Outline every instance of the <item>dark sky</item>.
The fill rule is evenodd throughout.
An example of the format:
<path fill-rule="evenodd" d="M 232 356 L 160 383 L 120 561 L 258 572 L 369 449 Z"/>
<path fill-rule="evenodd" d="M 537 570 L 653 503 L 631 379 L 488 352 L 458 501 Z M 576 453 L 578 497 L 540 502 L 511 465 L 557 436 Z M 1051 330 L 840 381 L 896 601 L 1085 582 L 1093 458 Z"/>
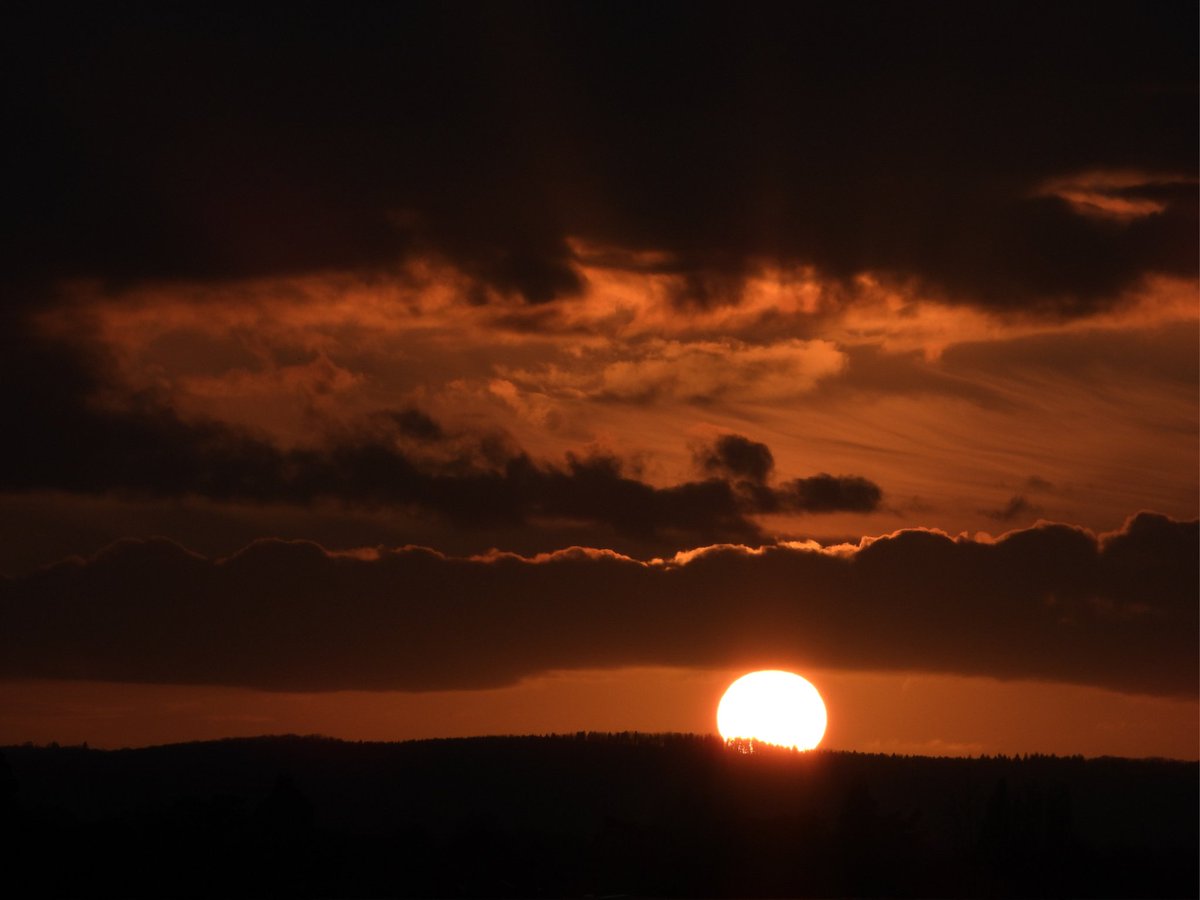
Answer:
<path fill-rule="evenodd" d="M 1076 315 L 1103 305 L 1148 271 L 1195 276 L 1195 9 L 1193 4 L 786 4 L 752 9 L 555 4 L 375 5 L 337 14 L 320 6 L 240 10 L 105 8 L 70 17 L 39 11 L 13 17 L 4 40 L 11 129 L 8 212 L 15 226 L 4 260 L 9 277 L 203 280 L 390 265 L 404 255 L 435 252 L 487 285 L 537 303 L 577 294 L 582 286 L 569 243 L 572 238 L 627 251 L 660 250 L 661 268 L 684 275 L 681 304 L 731 302 L 739 279 L 764 260 L 813 264 L 827 278 L 848 278 L 866 270 L 910 280 L 954 301 Z M 1161 214 L 1122 226 L 1076 214 L 1046 183 L 1095 171 L 1136 171 L 1146 177 L 1113 193 L 1164 204 Z"/>
<path fill-rule="evenodd" d="M 1195 701 L 1196 627 L 1198 178 L 1197 6 L 1162 4 L 801 3 L 751 6 L 568 4 L 297 5 L 222 11 L 199 6 L 24 7 L 9 15 L 0 49 L 7 134 L 0 275 L 0 405 L 6 422 L 0 488 L 0 595 L 6 621 L 3 677 L 234 686 L 275 690 L 485 688 L 554 671 L 640 666 L 711 668 L 781 661 L 836 669 L 1035 679 Z"/>

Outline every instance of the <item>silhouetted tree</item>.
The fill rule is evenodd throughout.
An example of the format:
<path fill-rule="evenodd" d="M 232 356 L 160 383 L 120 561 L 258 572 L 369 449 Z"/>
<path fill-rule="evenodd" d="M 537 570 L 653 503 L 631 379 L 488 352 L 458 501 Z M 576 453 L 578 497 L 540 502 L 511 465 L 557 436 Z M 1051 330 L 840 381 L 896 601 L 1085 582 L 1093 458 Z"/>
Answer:
<path fill-rule="evenodd" d="M 364 896 L 548 895 L 765 896 L 1196 895 L 1200 827 L 1194 812 L 1200 795 L 1197 766 L 1164 761 L 1086 760 L 1048 758 L 935 759 L 832 752 L 794 753 L 763 748 L 745 754 L 715 738 L 625 733 L 360 745 L 296 737 L 227 741 L 115 752 L 27 747 L 4 748 L 9 774 L 0 766 L 0 802 L 14 809 L 15 782 L 21 785 L 19 819 L 2 863 L 9 895 Z"/>

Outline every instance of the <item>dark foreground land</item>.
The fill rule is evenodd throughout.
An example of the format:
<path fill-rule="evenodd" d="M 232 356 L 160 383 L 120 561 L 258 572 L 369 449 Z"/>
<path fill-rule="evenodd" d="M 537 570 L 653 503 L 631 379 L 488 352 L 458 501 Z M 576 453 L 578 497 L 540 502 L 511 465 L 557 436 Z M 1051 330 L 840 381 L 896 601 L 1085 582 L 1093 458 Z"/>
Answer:
<path fill-rule="evenodd" d="M 1 889 L 8 895 L 301 896 L 987 896 L 1196 897 L 1197 890 L 1199 769 L 1192 763 L 1054 757 L 938 759 L 821 752 L 798 754 L 768 749 L 742 754 L 709 737 L 583 734 L 574 737 L 506 738 L 371 744 L 291 737 L 234 740 L 119 751 L 11 746 L 0 751 Z"/>

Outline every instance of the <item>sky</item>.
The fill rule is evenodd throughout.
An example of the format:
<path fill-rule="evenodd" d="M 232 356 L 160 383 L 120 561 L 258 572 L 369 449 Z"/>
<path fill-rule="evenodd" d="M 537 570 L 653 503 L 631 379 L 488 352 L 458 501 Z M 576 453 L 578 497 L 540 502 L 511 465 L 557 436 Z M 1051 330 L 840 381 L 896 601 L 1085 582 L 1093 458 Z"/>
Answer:
<path fill-rule="evenodd" d="M 44 8 L 18 10 L 0 39 L 7 126 L 0 318 L 0 405 L 6 420 L 0 486 L 0 743 L 57 741 L 110 747 L 283 731 L 373 739 L 613 730 L 712 732 L 723 687 L 751 668 L 792 668 L 825 694 L 833 749 L 949 755 L 1043 752 L 1198 758 L 1200 407 L 1197 55 L 1195 3 L 1115 4 L 806 3 L 750 6 L 573 4 L 291 5 L 254 11 L 118 5 L 63 16 Z"/>

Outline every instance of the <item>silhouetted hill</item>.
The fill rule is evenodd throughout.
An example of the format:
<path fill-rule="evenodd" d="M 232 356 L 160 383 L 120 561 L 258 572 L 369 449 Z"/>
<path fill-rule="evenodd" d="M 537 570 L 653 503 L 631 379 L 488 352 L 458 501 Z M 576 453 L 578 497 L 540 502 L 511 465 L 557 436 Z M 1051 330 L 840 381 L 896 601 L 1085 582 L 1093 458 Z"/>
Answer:
<path fill-rule="evenodd" d="M 448 896 L 997 896 L 1196 897 L 1200 786 L 1196 763 L 1047 757 L 944 759 L 823 752 L 800 754 L 759 747 L 749 754 L 725 747 L 717 738 L 682 735 L 581 735 L 360 744 L 295 736 L 232 740 L 117 751 L 25 746 L 0 750 L 0 822 L 4 887 L 9 896 L 55 895 Z"/>

